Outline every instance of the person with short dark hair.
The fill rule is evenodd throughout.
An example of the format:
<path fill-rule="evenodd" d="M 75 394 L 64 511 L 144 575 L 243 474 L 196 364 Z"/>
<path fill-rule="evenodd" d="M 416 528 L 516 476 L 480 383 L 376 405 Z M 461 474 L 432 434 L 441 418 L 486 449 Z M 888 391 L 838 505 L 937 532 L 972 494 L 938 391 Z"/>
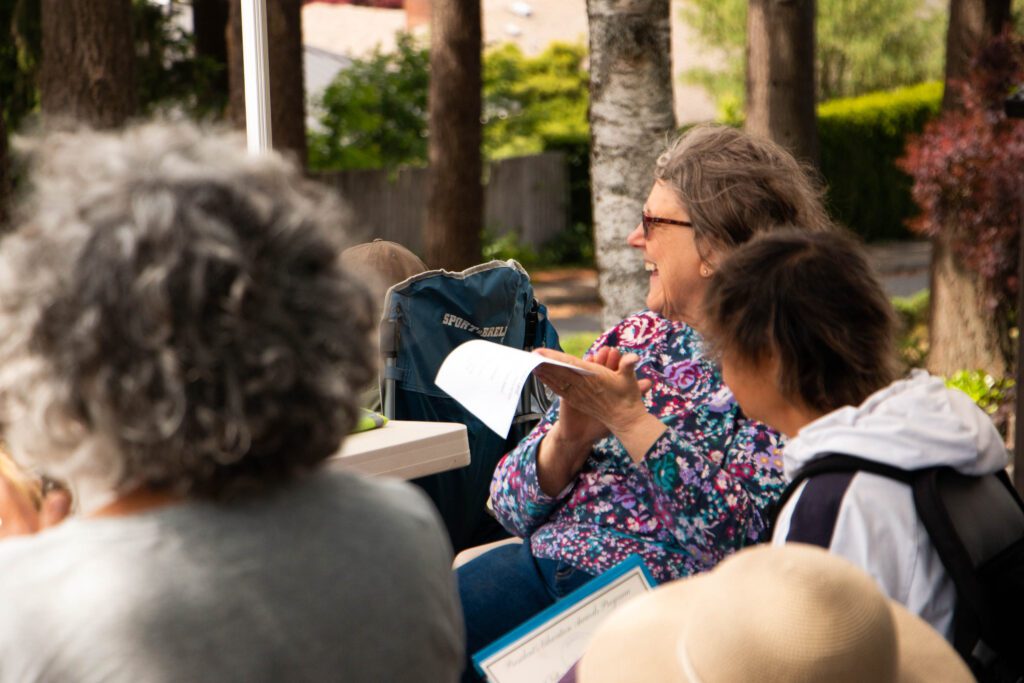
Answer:
<path fill-rule="evenodd" d="M 366 479 L 323 467 L 355 424 L 359 389 L 375 374 L 375 305 L 364 285 L 338 259 L 343 215 L 338 199 L 276 154 L 247 155 L 242 136 L 181 123 L 146 123 L 118 132 L 55 132 L 33 140 L 31 193 L 16 228 L 0 242 L 0 413 L 9 450 L 21 465 L 69 484 L 80 515 L 41 532 L 0 541 L 0 681 L 453 681 L 463 661 L 462 624 L 450 571 L 451 549 L 436 512 L 423 494 L 402 482 Z M 31 506 L 12 504 L 9 486 L 0 494 L 0 517 L 31 514 Z"/>
<path fill-rule="evenodd" d="M 899 380 L 892 308 L 861 247 L 848 236 L 792 230 L 767 233 L 740 247 L 719 265 L 704 298 L 705 332 L 709 347 L 720 361 L 723 379 L 746 414 L 790 436 L 783 454 L 786 476 L 791 479 L 806 465 L 831 453 L 842 453 L 909 470 L 945 465 L 972 476 L 995 472 L 1007 466 L 1008 453 L 990 418 L 965 395 L 919 369 Z M 956 592 L 917 513 L 909 485 L 869 472 L 822 474 L 802 483 L 781 510 L 773 538 L 775 544 L 796 541 L 822 545 L 869 571 L 889 597 L 903 604 L 949 638 Z"/>

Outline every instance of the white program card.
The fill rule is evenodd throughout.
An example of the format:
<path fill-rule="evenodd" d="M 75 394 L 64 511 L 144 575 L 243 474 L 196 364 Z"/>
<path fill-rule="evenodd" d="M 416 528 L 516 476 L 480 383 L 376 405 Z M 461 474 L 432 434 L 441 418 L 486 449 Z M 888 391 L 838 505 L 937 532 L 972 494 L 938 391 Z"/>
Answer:
<path fill-rule="evenodd" d="M 491 429 L 501 436 L 506 437 L 510 429 L 524 384 L 534 368 L 541 364 L 549 364 L 567 368 L 583 375 L 589 375 L 593 373 L 563 362 L 546 359 L 540 355 L 482 340 L 474 340 L 461 344 L 449 354 L 441 366 L 435 380 L 436 385 L 456 400 Z"/>
<path fill-rule="evenodd" d="M 599 624 L 620 605 L 654 588 L 655 582 L 638 556 L 632 557 L 578 589 L 472 657 L 475 665 L 490 683 L 556 683 L 583 655 L 591 637 Z"/>

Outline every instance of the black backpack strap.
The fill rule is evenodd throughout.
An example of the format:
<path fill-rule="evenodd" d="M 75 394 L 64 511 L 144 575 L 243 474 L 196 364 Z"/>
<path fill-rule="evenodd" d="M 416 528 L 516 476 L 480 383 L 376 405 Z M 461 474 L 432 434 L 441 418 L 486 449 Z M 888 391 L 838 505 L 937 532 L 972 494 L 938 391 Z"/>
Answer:
<path fill-rule="evenodd" d="M 539 303 L 536 298 L 532 298 L 530 307 L 526 314 L 526 318 L 524 342 L 523 348 L 526 350 L 533 350 L 539 322 Z"/>
<path fill-rule="evenodd" d="M 954 621 L 954 646 L 982 680 L 997 680 L 983 674 L 992 666 L 989 661 L 997 649 L 1004 665 L 1011 663 L 1018 675 L 1024 670 L 1024 662 L 1019 643 L 1010 634 L 1019 628 L 1019 609 L 1024 606 L 1024 580 L 1012 578 L 1024 570 L 1024 504 L 1005 472 L 975 477 L 961 474 L 947 467 L 921 471 L 914 485 L 915 508 L 958 594 Z M 1006 604 L 1013 604 L 1017 609 L 1005 610 Z"/>
<path fill-rule="evenodd" d="M 777 523 L 778 516 L 786 504 L 805 480 L 822 474 L 869 472 L 910 484 L 913 478 L 913 473 L 894 467 L 859 457 L 841 453 L 828 452 L 804 466 L 787 486 L 780 497 L 769 512 L 769 532 L 767 536 L 771 538 Z"/>
<path fill-rule="evenodd" d="M 804 481 L 823 474 L 846 472 L 867 472 L 903 482 L 911 487 L 916 512 L 956 590 L 957 599 L 953 622 L 954 647 L 981 681 L 1019 681 L 1024 670 L 1024 656 L 1019 643 L 1020 619 L 1024 605 L 1024 504 L 1005 472 L 976 476 L 964 475 L 948 467 L 935 467 L 909 471 L 841 453 L 826 453 L 800 470 L 781 496 L 771 517 L 772 531 L 776 524 L 778 513 Z"/>

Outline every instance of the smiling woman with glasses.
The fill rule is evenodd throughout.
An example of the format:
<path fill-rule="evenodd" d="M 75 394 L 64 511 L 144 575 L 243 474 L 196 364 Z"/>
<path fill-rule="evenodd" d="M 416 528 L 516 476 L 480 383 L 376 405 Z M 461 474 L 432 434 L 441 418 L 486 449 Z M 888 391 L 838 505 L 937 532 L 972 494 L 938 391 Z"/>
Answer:
<path fill-rule="evenodd" d="M 723 126 L 697 126 L 684 134 L 657 160 L 653 184 L 638 225 L 627 235 L 627 242 L 639 251 L 650 281 L 645 310 L 629 317 L 600 337 L 583 360 L 544 349 L 540 354 L 587 368 L 594 374 L 585 377 L 566 369 L 542 366 L 535 372 L 560 397 L 538 427 L 499 463 L 491 487 L 492 506 L 499 521 L 525 543 L 498 547 L 459 568 L 458 577 L 470 653 L 474 652 L 585 582 L 636 554 L 660 582 L 705 571 L 736 549 L 761 539 L 766 529 L 766 510 L 783 489 L 778 433 L 743 416 L 713 364 L 701 354 L 701 301 L 719 259 L 754 235 L 786 222 L 824 231 L 832 226 L 821 204 L 821 189 L 790 154 L 775 144 Z"/>
<path fill-rule="evenodd" d="M 641 215 L 641 221 L 643 230 L 644 240 L 649 239 L 651 228 L 656 224 L 662 224 L 688 227 L 692 227 L 692 222 L 688 220 L 684 221 L 648 215 L 645 211 Z"/>

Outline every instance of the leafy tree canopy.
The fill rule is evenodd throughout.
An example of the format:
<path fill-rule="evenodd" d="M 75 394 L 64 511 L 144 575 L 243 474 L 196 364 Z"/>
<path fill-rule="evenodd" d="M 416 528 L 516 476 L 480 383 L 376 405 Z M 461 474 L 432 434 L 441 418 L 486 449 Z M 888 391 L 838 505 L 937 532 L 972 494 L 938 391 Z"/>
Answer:
<path fill-rule="evenodd" d="M 315 105 L 319 111 L 320 130 L 310 132 L 310 167 L 315 170 L 365 168 L 393 168 L 405 164 L 425 163 L 427 151 L 427 97 L 429 81 L 429 56 L 427 48 L 408 35 L 401 35 L 394 53 L 375 52 L 342 70 Z M 584 46 L 555 43 L 537 57 L 525 57 L 517 47 L 508 44 L 486 52 L 483 67 L 483 96 L 484 152 L 490 159 L 538 152 L 548 148 L 553 141 L 587 139 L 588 77 L 583 67 L 587 55 Z"/>
<path fill-rule="evenodd" d="M 921 0 L 818 0 L 816 26 L 817 101 L 852 96 L 942 78 L 946 7 Z M 688 0 L 682 11 L 684 20 L 694 29 L 699 41 L 708 48 L 719 50 L 724 64 L 720 69 L 694 68 L 684 72 L 684 80 L 703 86 L 716 99 L 722 116 L 728 120 L 737 120 L 742 117 L 744 97 L 747 0 Z"/>
<path fill-rule="evenodd" d="M 404 164 L 425 162 L 427 150 L 427 107 L 429 60 L 428 51 L 408 34 L 400 34 L 395 52 L 385 53 L 378 49 L 367 58 L 353 60 L 352 64 L 340 72 L 314 105 L 319 114 L 319 130 L 310 130 L 308 138 L 310 168 L 315 170 L 393 167 Z"/>
<path fill-rule="evenodd" d="M 553 140 L 587 139 L 589 132 L 587 113 L 589 98 L 588 75 L 584 68 L 587 50 L 581 45 L 554 43 L 536 57 L 525 57 L 516 45 L 508 44 L 486 53 L 484 61 L 484 150 L 488 156 L 495 158 L 544 151 Z"/>

